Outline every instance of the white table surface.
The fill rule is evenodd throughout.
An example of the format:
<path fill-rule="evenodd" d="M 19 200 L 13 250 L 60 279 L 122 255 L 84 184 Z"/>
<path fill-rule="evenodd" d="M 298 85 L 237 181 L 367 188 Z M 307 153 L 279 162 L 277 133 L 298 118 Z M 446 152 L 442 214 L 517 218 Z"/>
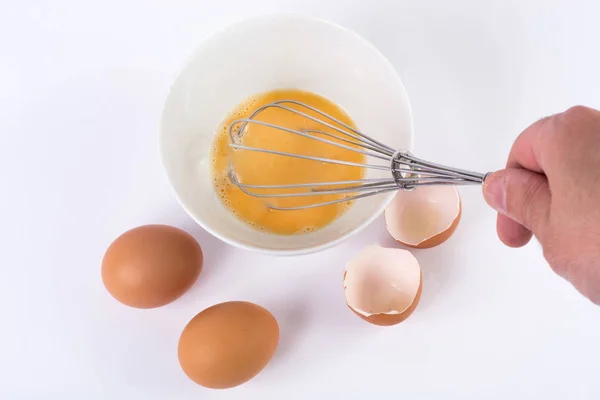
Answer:
<path fill-rule="evenodd" d="M 329 398 L 468 399 L 600 399 L 600 311 L 549 270 L 535 242 L 520 250 L 504 248 L 495 235 L 495 214 L 485 205 L 478 188 L 463 189 L 464 215 L 456 235 L 439 248 L 415 253 L 422 265 L 424 280 L 422 302 L 413 316 L 399 326 L 383 328 L 364 323 L 345 307 L 341 278 L 348 255 L 371 242 L 391 243 L 381 219 L 353 239 L 322 253 L 294 258 L 274 258 L 235 249 L 203 233 L 178 206 L 161 168 L 157 151 L 157 126 L 165 97 L 174 75 L 188 54 L 213 31 L 249 16 L 275 12 L 306 13 L 332 20 L 357 31 L 378 46 L 397 68 L 406 85 L 414 109 L 416 153 L 432 160 L 483 171 L 501 167 L 514 138 L 532 121 L 578 103 L 600 108 L 600 3 L 596 1 L 537 1 L 419 0 L 391 1 L 297 0 L 165 0 L 41 1 L 3 1 L 0 7 L 0 238 L 0 399 L 274 399 Z M 235 299 L 253 301 L 271 310 L 281 325 L 281 343 L 273 360 L 254 380 L 227 391 L 210 391 L 192 383 L 179 368 L 176 351 L 179 334 L 190 318 L 210 304 Z M 100 261 L 108 244 L 123 231 L 144 223 L 166 223 L 186 229 L 197 237 L 205 253 L 204 270 L 195 286 L 183 298 L 161 309 L 142 311 L 121 306 L 108 295 L 100 280 Z"/>

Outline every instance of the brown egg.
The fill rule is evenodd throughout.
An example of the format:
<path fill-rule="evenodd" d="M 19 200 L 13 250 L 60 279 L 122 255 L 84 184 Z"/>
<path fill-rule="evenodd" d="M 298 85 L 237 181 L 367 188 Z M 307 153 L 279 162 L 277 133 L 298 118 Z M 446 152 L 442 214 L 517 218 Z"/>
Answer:
<path fill-rule="evenodd" d="M 238 301 L 231 301 L 211 306 L 198 314 L 187 324 L 180 337 L 178 348 L 178 356 L 181 367 L 188 377 L 197 383 L 207 388 L 220 389 L 230 388 L 242 384 L 257 375 L 269 362 L 276 350 L 279 339 L 279 328 L 276 319 L 265 309 L 253 303 Z"/>
<path fill-rule="evenodd" d="M 165 225 L 146 225 L 129 230 L 120 236 L 110 245 L 105 254 L 102 263 L 102 280 L 109 293 L 117 300 L 126 305 L 137 308 L 153 308 L 165 305 L 175 300 L 184 294 L 194 283 L 201 272 L 203 260 L 203 254 L 199 245 L 191 235 L 179 229 Z"/>
<path fill-rule="evenodd" d="M 455 231 L 459 223 L 462 212 L 462 205 L 458 190 L 453 186 L 424 186 L 411 191 L 399 191 L 387 207 L 385 211 L 385 220 L 388 231 L 398 242 L 409 247 L 422 249 L 434 247 L 446 241 Z"/>
<path fill-rule="evenodd" d="M 344 289 L 347 305 L 354 313 L 366 321 L 377 325 L 386 326 L 398 324 L 408 318 L 416 308 L 419 302 L 422 288 L 422 280 L 420 267 L 417 260 L 409 251 L 395 248 L 384 248 L 378 245 L 372 245 L 367 247 L 348 262 L 344 276 Z"/>

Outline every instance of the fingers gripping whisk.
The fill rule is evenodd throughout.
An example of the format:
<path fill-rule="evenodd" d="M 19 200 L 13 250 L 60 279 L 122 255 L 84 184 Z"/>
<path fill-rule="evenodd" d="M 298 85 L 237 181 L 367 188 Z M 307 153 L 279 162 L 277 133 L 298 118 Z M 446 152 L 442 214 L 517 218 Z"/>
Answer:
<path fill-rule="evenodd" d="M 230 163 L 229 176 L 231 182 L 248 195 L 267 198 L 303 197 L 325 195 L 345 195 L 330 201 L 322 201 L 294 207 L 280 207 L 269 203 L 270 208 L 277 210 L 300 210 L 355 200 L 397 190 L 410 190 L 420 186 L 433 185 L 471 185 L 482 184 L 487 175 L 436 164 L 416 157 L 408 151 L 394 149 L 384 144 L 314 107 L 295 100 L 280 100 L 265 105 L 259 108 L 248 117 L 233 121 L 229 127 L 230 147 L 238 151 L 247 151 L 264 153 L 282 157 L 291 157 L 323 163 L 360 167 L 369 170 L 387 171 L 390 175 L 379 178 L 370 178 L 325 182 L 314 182 L 280 185 L 259 185 L 240 181 L 236 173 L 234 163 Z M 285 132 L 315 141 L 315 145 L 331 145 L 366 156 L 366 162 L 357 162 L 252 146 L 244 144 L 243 136 L 252 123 L 274 129 L 273 134 Z M 262 113 L 271 108 L 276 108 L 302 117 L 311 122 L 310 126 L 318 126 L 322 129 L 296 129 L 267 122 L 257 118 Z"/>

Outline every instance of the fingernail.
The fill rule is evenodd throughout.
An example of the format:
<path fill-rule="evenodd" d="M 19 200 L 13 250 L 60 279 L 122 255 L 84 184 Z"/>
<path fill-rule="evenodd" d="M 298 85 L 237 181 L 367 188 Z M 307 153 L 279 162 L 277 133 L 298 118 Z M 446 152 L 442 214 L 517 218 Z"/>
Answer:
<path fill-rule="evenodd" d="M 486 180 L 484 184 L 484 196 L 489 205 L 497 211 L 503 214 L 507 213 L 506 212 L 506 182 L 504 176 L 496 176 L 495 174 L 491 174 Z"/>

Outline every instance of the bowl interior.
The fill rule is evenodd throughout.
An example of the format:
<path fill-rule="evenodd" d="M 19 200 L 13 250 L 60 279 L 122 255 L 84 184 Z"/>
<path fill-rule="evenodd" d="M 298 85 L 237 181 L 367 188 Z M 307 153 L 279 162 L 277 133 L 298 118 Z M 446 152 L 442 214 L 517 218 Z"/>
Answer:
<path fill-rule="evenodd" d="M 362 132 L 394 148 L 412 149 L 412 118 L 409 102 L 401 81 L 390 64 L 373 46 L 352 32 L 327 22 L 301 16 L 269 16 L 238 23 L 212 36 L 193 54 L 177 77 L 167 98 L 160 130 L 160 150 L 168 178 L 181 204 L 198 223 L 214 235 L 236 246 L 270 252 L 293 254 L 311 252 L 332 245 L 368 224 L 381 213 L 393 194 L 380 195 L 359 200 L 341 217 L 321 230 L 304 235 L 284 236 L 260 232 L 240 221 L 224 208 L 214 192 L 210 175 L 210 152 L 213 135 L 220 121 L 239 103 L 253 94 L 280 88 L 295 88 L 315 92 L 328 98 L 346 110 Z M 390 172 L 369 170 L 366 177 L 386 177 Z"/>

